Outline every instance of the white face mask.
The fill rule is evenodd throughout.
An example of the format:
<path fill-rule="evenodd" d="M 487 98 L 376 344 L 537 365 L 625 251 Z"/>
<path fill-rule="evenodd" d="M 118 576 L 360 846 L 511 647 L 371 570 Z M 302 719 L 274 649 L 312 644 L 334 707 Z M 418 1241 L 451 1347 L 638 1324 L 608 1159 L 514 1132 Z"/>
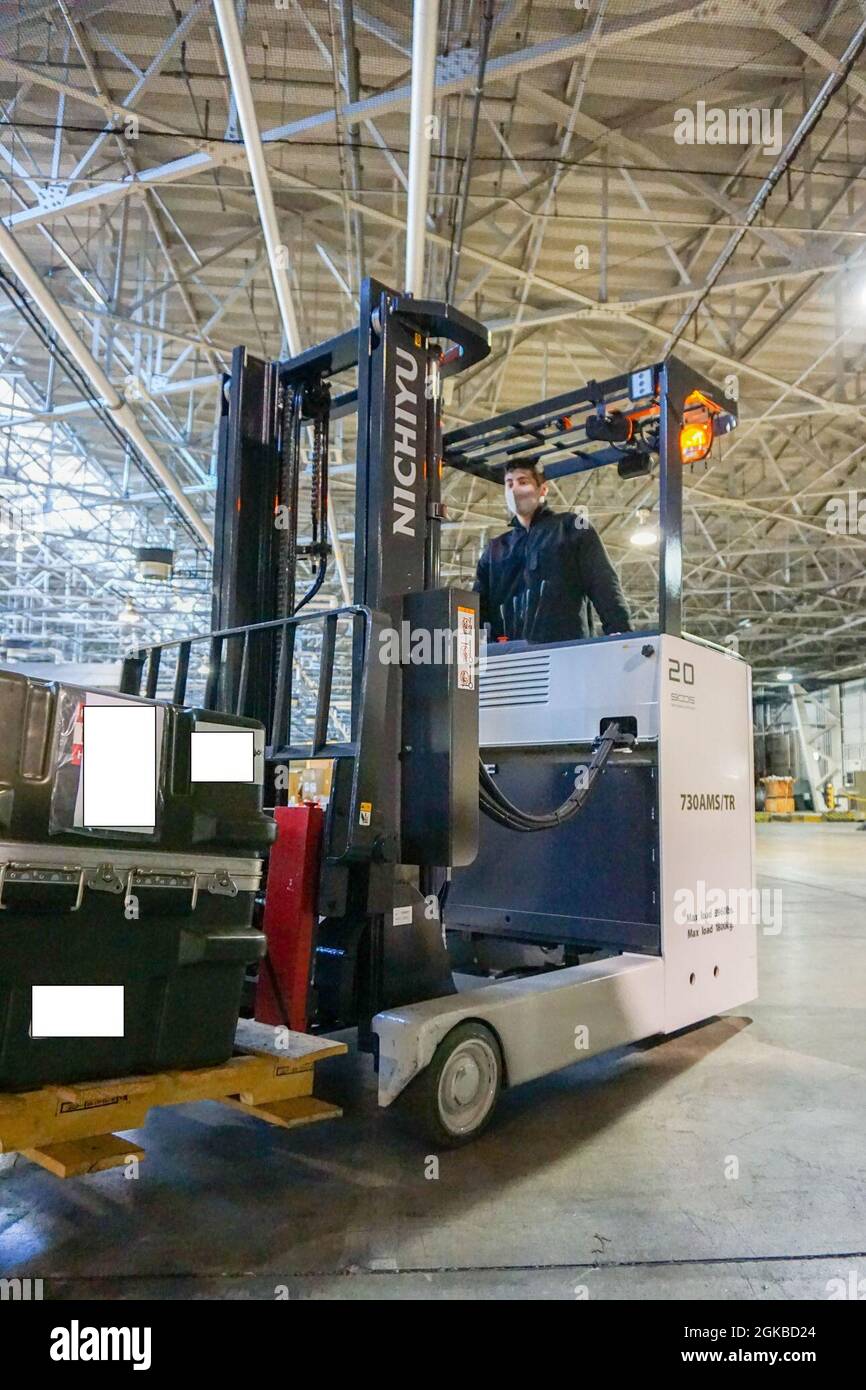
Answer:
<path fill-rule="evenodd" d="M 517 509 L 515 495 L 511 488 L 505 487 L 505 496 L 506 508 L 511 516 L 517 515 Z M 544 505 L 546 500 L 544 496 L 540 496 L 537 504 L 539 509 Z"/>

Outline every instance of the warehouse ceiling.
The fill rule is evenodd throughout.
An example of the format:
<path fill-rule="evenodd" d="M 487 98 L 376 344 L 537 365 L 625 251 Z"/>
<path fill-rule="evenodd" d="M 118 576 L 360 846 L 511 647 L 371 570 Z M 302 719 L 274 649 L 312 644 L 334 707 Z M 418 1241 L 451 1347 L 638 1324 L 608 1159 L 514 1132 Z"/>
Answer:
<path fill-rule="evenodd" d="M 866 62 L 855 63 L 766 194 L 765 180 L 812 113 L 866 20 L 864 1 L 667 4 L 495 0 L 474 143 L 471 139 L 484 0 L 441 0 L 428 223 L 426 294 L 442 299 L 455 273 L 454 301 L 493 330 L 492 356 L 458 381 L 445 413 L 446 429 L 660 359 L 671 349 L 739 398 L 740 427 L 685 477 L 685 626 L 698 636 L 737 646 L 764 678 L 786 667 L 798 678 L 828 679 L 864 670 L 866 516 L 858 518 L 856 489 L 866 489 Z M 208 629 L 211 555 L 200 537 L 212 525 L 221 378 L 238 343 L 266 359 L 286 353 L 262 232 L 212 3 L 60 1 L 0 6 L 0 217 L 115 388 L 117 399 L 100 402 L 5 259 L 0 304 L 0 640 L 33 638 L 65 660 L 113 659 L 126 644 Z M 375 0 L 253 0 L 237 7 L 303 345 L 353 327 L 360 276 L 369 273 L 399 289 L 404 277 L 412 7 Z M 652 512 L 657 490 L 649 478 L 622 480 L 611 467 L 554 485 L 554 505 L 586 505 L 620 572 L 639 625 L 655 615 L 656 553 L 630 543 L 639 508 Z M 442 538 L 446 580 L 470 580 L 481 546 L 507 519 L 496 489 L 457 473 L 445 480 L 451 520 Z M 333 431 L 332 482 L 340 546 L 351 574 L 354 494 L 352 421 Z M 126 400 L 178 496 L 128 442 L 115 406 Z M 172 582 L 139 577 L 136 548 L 161 545 L 176 551 Z M 335 567 L 324 593 L 341 595 Z M 358 85 L 345 55 L 354 42 Z"/>

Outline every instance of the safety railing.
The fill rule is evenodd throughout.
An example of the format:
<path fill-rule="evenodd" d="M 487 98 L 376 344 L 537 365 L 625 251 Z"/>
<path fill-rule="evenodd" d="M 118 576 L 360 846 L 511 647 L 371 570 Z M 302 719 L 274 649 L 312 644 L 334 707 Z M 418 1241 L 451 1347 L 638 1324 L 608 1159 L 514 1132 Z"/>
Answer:
<path fill-rule="evenodd" d="M 194 702 L 209 710 L 259 719 L 265 726 L 265 757 L 270 761 L 356 757 L 359 751 L 368 658 L 373 646 L 373 613 L 361 605 L 310 613 L 140 647 L 123 658 L 120 692 L 184 705 Z M 339 676 L 341 710 L 335 705 L 335 665 L 339 647 L 341 662 Z M 304 683 L 303 700 L 298 698 L 298 684 Z M 299 738 L 294 730 L 298 723 L 303 726 Z"/>

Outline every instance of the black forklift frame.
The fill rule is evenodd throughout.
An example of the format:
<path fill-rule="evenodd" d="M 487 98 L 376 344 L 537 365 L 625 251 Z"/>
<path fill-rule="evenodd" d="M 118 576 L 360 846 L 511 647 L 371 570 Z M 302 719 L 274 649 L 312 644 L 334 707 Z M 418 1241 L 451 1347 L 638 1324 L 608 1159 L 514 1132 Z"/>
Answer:
<path fill-rule="evenodd" d="M 651 453 L 658 452 L 660 499 L 659 631 L 682 634 L 682 466 L 677 442 L 689 401 L 699 400 L 712 417 L 714 434 L 734 428 L 737 410 L 712 383 L 675 358 L 441 434 L 440 380 L 481 362 L 489 353 L 488 330 L 449 305 L 412 299 L 368 278 L 361 288 L 359 327 L 281 363 L 264 363 L 237 348 L 222 394 L 212 632 L 138 648 L 123 663 L 121 691 L 157 696 L 165 653 L 176 648 L 172 699 L 187 704 L 191 648 L 207 644 L 207 707 L 255 717 L 265 726 L 268 766 L 310 756 L 334 759 L 334 782 L 328 809 L 320 891 L 319 1027 L 358 1025 L 360 1046 L 376 1047 L 369 1021 L 383 1008 L 439 996 L 453 988 L 440 923 L 425 916 L 425 901 L 441 870 L 470 861 L 477 843 L 477 690 L 458 691 L 452 672 L 398 666 L 399 680 L 376 658 L 380 634 L 409 618 L 415 625 L 453 628 L 459 611 L 477 614 L 477 595 L 439 587 L 442 464 L 500 483 L 506 462 L 541 453 L 548 479 L 624 461 L 636 473 L 651 471 Z M 284 408 L 288 392 L 329 392 L 330 379 L 357 366 L 357 386 L 330 400 L 329 419 L 358 411 L 353 605 L 323 612 L 279 612 L 280 594 L 295 590 L 278 584 L 274 516 L 280 495 Z M 310 740 L 291 743 L 292 663 L 298 631 L 322 625 L 314 728 Z M 657 450 L 595 445 L 572 412 L 585 405 L 601 419 L 607 410 L 634 414 L 658 416 Z M 352 625 L 350 738 L 338 742 L 328 737 L 337 631 L 341 620 Z M 413 864 L 420 870 L 413 888 L 404 871 Z"/>

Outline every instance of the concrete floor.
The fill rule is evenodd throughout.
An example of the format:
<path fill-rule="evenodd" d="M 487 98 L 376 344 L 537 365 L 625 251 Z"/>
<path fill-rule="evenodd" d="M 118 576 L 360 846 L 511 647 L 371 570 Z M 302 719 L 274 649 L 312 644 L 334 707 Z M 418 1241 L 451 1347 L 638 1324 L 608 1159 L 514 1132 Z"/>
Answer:
<path fill-rule="evenodd" d="M 368 1058 L 335 1059 L 323 1065 L 319 1093 L 346 1106 L 345 1119 L 288 1134 L 210 1104 L 153 1112 L 143 1136 L 149 1156 L 135 1182 L 114 1171 L 64 1184 L 22 1160 L 0 1179 L 0 1272 L 45 1279 L 47 1297 L 260 1298 L 429 1298 L 825 1299 L 830 1279 L 866 1278 L 866 838 L 851 825 L 767 825 L 758 828 L 761 886 L 782 890 L 783 931 L 760 938 L 761 1003 L 654 1047 L 625 1049 L 503 1095 L 494 1128 L 472 1147 L 439 1155 L 439 1179 L 425 1179 L 425 1151 L 378 1107 Z M 736 1180 L 724 1176 L 731 1155 L 740 1163 Z"/>

